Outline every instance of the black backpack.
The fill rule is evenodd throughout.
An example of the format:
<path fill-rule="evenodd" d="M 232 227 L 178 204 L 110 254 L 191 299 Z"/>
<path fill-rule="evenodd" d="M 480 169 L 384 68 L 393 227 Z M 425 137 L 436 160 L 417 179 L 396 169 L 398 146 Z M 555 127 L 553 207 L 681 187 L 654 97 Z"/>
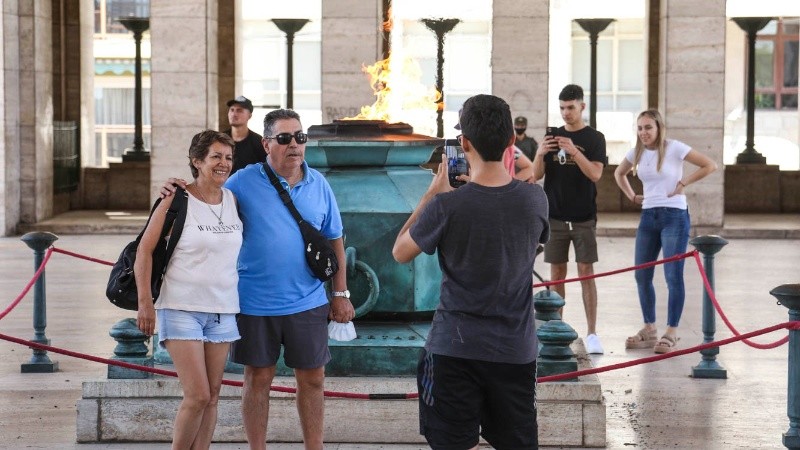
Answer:
<path fill-rule="evenodd" d="M 183 189 L 177 186 L 174 199 L 166 214 L 166 218 L 157 244 L 153 252 L 153 258 L 151 279 L 153 302 L 158 298 L 168 262 L 181 235 L 187 213 L 188 203 L 188 193 Z M 149 223 L 153 213 L 162 200 L 158 198 L 152 208 L 147 223 L 136 239 L 127 244 L 121 253 L 117 261 L 112 267 L 106 291 L 106 296 L 112 304 L 120 308 L 134 311 L 138 310 L 138 295 L 134 272 L 134 266 L 138 245 Z M 167 238 L 167 234 L 172 230 L 171 235 Z"/>

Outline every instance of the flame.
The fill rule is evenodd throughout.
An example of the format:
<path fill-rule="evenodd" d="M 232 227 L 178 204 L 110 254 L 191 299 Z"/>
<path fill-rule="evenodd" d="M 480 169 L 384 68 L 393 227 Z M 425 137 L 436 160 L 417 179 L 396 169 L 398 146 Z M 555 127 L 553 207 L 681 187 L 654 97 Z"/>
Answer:
<path fill-rule="evenodd" d="M 371 106 L 362 106 L 360 114 L 354 117 L 345 118 L 345 120 L 383 120 L 389 122 L 405 122 L 413 125 L 417 123 L 428 123 L 435 122 L 435 115 L 441 104 L 437 103 L 442 96 L 435 88 L 426 86 L 421 82 L 422 74 L 420 66 L 414 59 L 396 54 L 390 54 L 389 58 L 379 61 L 369 66 L 362 66 L 362 71 L 368 75 L 376 100 Z"/>

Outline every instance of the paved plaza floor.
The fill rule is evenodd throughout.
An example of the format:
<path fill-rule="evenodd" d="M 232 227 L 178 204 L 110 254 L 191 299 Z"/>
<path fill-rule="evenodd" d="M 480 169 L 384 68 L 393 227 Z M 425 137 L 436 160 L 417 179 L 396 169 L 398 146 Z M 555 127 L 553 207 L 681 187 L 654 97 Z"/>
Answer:
<path fill-rule="evenodd" d="M 787 345 L 771 350 L 756 350 L 738 342 L 721 348 L 718 360 L 727 370 L 727 380 L 691 379 L 691 367 L 699 363 L 700 355 L 695 353 L 653 363 L 599 374 L 607 407 L 607 449 L 781 449 L 781 435 L 789 427 L 786 414 Z M 128 443 L 76 444 L 76 401 L 80 398 L 82 381 L 103 379 L 107 367 L 96 363 L 50 353 L 50 357 L 59 364 L 59 371 L 51 374 L 20 374 L 20 365 L 28 361 L 32 352 L 26 347 L 0 340 L 0 449 L 168 449 L 167 443 L 137 444 Z M 717 296 L 729 318 L 742 333 L 788 321 L 788 312 L 767 293 L 777 285 L 800 282 L 800 240 L 774 239 L 732 239 L 715 259 Z M 47 267 L 47 335 L 53 346 L 109 358 L 116 343 L 107 335 L 111 324 L 132 314 L 113 307 L 103 296 L 109 267 L 55 253 Z M 650 350 L 625 351 L 624 339 L 641 327 L 641 317 L 632 272 L 597 279 L 599 298 L 598 331 L 607 353 L 592 357 L 595 366 L 606 366 L 652 355 Z M 17 237 L 0 238 L 0 312 L 16 297 L 33 274 L 32 252 Z M 683 348 L 702 343 L 701 279 L 693 259 L 688 259 L 685 270 L 687 293 L 679 346 Z M 114 260 L 131 235 L 61 235 L 55 246 L 105 260 Z M 633 265 L 633 238 L 604 236 L 599 239 L 601 260 L 594 269 L 598 273 Z M 0 333 L 27 339 L 32 338 L 32 294 L 28 294 L 18 307 L 0 322 Z M 579 285 L 567 285 L 565 318 L 583 338 L 586 331 Z M 417 445 L 353 444 L 331 444 L 327 448 L 341 450 L 381 449 L 408 450 L 426 447 Z M 666 289 L 660 268 L 656 274 L 660 332 L 663 328 L 666 311 Z M 787 334 L 783 331 L 755 338 L 756 342 L 771 342 Z M 717 340 L 733 335 L 718 319 Z M 213 444 L 214 449 L 246 449 L 246 444 Z M 269 449 L 301 449 L 299 444 L 270 444 Z M 547 277 L 549 269 L 539 258 L 536 271 Z M 574 264 L 570 264 L 571 277 L 575 275 Z"/>

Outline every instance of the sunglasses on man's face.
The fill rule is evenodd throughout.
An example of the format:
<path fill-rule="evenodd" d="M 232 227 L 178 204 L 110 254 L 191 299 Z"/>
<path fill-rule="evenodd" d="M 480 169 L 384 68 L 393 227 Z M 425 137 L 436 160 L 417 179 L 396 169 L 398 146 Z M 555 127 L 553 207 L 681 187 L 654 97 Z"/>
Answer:
<path fill-rule="evenodd" d="M 287 132 L 278 134 L 274 136 L 268 136 L 267 139 L 275 139 L 278 144 L 282 145 L 286 145 L 290 143 L 293 137 L 297 144 L 305 144 L 308 140 L 308 135 L 302 131 L 298 131 L 293 134 Z"/>

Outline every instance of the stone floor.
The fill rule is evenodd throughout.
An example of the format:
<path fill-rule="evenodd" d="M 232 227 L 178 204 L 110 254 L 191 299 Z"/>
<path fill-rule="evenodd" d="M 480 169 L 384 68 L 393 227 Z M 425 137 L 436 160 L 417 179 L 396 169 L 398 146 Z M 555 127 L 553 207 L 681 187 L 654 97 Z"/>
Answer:
<path fill-rule="evenodd" d="M 786 415 L 787 346 L 761 351 L 737 343 L 722 347 L 718 360 L 727 370 L 727 380 L 691 379 L 691 367 L 700 362 L 700 354 L 690 354 L 655 363 L 599 374 L 607 404 L 607 449 L 781 449 L 781 434 L 789 427 Z M 83 381 L 104 378 L 106 366 L 60 355 L 49 355 L 59 363 L 59 371 L 51 374 L 20 374 L 20 365 L 30 359 L 30 349 L 0 339 L 0 448 L 90 449 L 167 449 L 169 444 L 75 444 L 76 415 L 75 408 Z M 778 284 L 799 283 L 800 241 L 788 239 L 733 239 L 716 257 L 716 291 L 726 313 L 742 333 L 787 321 L 787 311 L 767 293 Z M 109 268 L 55 253 L 47 269 L 47 336 L 55 346 L 105 357 L 110 356 L 115 343 L 107 336 L 110 325 L 129 314 L 110 305 L 102 294 Z M 592 357 L 595 366 L 605 366 L 652 355 L 648 350 L 625 351 L 624 338 L 638 330 L 641 321 L 633 276 L 629 273 L 599 279 L 599 332 L 607 353 Z M 32 252 L 16 237 L 0 238 L 0 311 L 14 299 L 33 274 Z M 106 260 L 114 260 L 131 235 L 106 235 L 97 230 L 79 235 L 62 234 L 55 246 Z M 701 344 L 701 280 L 693 259 L 686 262 L 687 301 L 681 326 L 681 348 Z M 604 236 L 599 239 L 601 260 L 594 269 L 598 273 L 632 265 L 633 238 Z M 0 333 L 23 338 L 32 338 L 32 293 L 12 312 L 0 322 Z M 583 336 L 586 330 L 578 285 L 568 285 L 565 319 Z M 777 227 L 771 218 L 753 220 L 749 229 L 745 219 L 739 233 L 757 235 L 765 229 L 775 229 L 788 236 L 800 229 L 800 220 L 793 216 Z M 420 446 L 374 444 L 370 445 L 331 444 L 328 448 L 342 450 L 382 449 L 411 450 Z M 657 281 L 659 324 L 663 324 L 666 307 L 663 277 L 658 270 Z M 635 217 L 620 217 L 621 230 L 635 226 Z M 771 342 L 786 334 L 778 332 L 754 339 L 759 342 Z M 718 319 L 717 339 L 733 335 Z M 271 449 L 285 450 L 303 448 L 296 444 L 270 444 Z M 245 449 L 245 444 L 214 445 L 215 449 Z M 546 264 L 540 262 L 535 269 L 544 276 L 550 272 Z"/>

